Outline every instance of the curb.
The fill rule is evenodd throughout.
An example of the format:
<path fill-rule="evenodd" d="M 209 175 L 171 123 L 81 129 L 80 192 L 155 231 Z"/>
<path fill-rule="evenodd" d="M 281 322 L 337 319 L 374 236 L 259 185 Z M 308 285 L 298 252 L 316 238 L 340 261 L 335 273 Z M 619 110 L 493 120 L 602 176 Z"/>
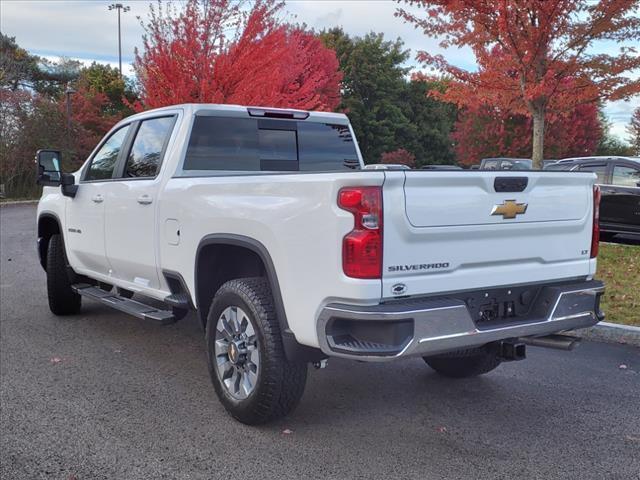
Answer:
<path fill-rule="evenodd" d="M 8 201 L 0 202 L 0 207 L 5 206 L 13 205 L 28 204 L 37 204 L 39 200 L 15 200 L 13 201 Z"/>
<path fill-rule="evenodd" d="M 630 326 L 605 322 L 602 322 L 592 327 L 576 330 L 572 332 L 567 332 L 579 337 L 591 340 L 609 343 L 617 343 L 640 346 L 640 327 Z"/>

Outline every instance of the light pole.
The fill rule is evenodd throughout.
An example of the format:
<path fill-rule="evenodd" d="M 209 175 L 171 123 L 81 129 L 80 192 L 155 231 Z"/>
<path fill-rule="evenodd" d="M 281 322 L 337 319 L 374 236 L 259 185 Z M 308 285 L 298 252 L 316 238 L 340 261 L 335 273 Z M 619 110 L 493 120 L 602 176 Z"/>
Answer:
<path fill-rule="evenodd" d="M 130 10 L 130 6 L 125 6 L 120 3 L 115 3 L 108 6 L 109 11 L 116 9 L 118 13 L 118 40 L 119 62 L 119 68 L 120 76 L 122 79 L 122 65 L 121 42 L 121 11 L 126 13 Z"/>
<path fill-rule="evenodd" d="M 67 131 L 69 138 L 71 131 L 72 124 L 71 113 L 72 115 L 71 106 L 71 95 L 75 94 L 77 90 L 75 90 L 68 85 L 65 91 L 66 99 L 67 126 Z"/>

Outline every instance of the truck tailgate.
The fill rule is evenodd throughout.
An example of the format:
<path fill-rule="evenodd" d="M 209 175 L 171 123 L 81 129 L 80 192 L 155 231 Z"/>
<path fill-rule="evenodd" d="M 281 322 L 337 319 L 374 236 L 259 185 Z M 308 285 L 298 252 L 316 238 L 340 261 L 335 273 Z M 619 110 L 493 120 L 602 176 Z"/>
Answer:
<path fill-rule="evenodd" d="M 589 276 L 595 270 L 595 260 L 590 260 L 594 175 L 590 173 L 477 171 L 427 171 L 387 172 L 384 187 L 384 221 L 383 298 L 401 295 L 419 295 L 541 282 Z"/>

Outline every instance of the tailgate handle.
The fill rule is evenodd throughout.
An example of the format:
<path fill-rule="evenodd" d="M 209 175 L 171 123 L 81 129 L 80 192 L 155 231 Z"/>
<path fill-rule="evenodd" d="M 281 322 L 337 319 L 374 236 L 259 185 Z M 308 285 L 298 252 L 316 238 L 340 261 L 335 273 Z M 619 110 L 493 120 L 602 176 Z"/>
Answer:
<path fill-rule="evenodd" d="M 496 192 L 521 192 L 525 190 L 528 184 L 528 177 L 496 177 L 494 181 L 494 188 Z"/>

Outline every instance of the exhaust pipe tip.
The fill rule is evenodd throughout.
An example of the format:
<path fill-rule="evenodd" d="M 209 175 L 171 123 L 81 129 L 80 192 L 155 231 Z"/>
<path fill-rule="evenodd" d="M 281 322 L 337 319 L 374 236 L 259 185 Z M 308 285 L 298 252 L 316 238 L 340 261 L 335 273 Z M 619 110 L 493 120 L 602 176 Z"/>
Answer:
<path fill-rule="evenodd" d="M 581 339 L 578 337 L 569 336 L 567 335 L 556 334 L 540 337 L 523 337 L 518 340 L 526 345 L 570 351 L 577 347 L 580 343 Z"/>

